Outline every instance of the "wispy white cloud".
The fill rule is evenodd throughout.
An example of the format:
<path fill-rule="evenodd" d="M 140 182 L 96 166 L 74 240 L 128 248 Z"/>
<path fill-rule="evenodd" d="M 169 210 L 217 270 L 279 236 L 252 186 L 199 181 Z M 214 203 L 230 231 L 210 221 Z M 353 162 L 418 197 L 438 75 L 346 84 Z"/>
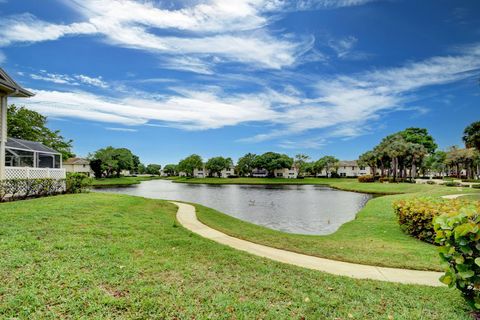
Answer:
<path fill-rule="evenodd" d="M 116 123 L 127 125 L 141 125 L 149 122 L 167 124 L 171 127 L 175 127 L 190 130 L 196 130 L 211 129 L 234 125 L 250 121 L 267 121 L 276 115 L 271 108 L 268 95 L 239 95 L 227 97 L 207 91 L 185 91 L 180 95 L 165 97 L 161 99 L 133 98 L 113 99 L 84 92 L 66 92 L 39 90 L 32 90 L 37 94 L 32 98 L 23 102 L 33 109 L 48 115 L 58 117 L 71 117 L 103 122 Z"/>
<path fill-rule="evenodd" d="M 145 95 L 139 94 L 134 97 L 112 98 L 79 91 L 69 92 L 33 90 L 37 96 L 21 102 L 36 110 L 55 117 L 71 117 L 125 125 L 142 125 L 165 126 L 189 130 L 204 130 L 255 122 L 269 125 L 273 128 L 253 137 L 247 137 L 242 141 L 253 142 L 276 140 L 284 147 L 291 147 L 299 141 L 297 137 L 310 130 L 319 130 L 323 133 L 313 140 L 304 141 L 302 145 L 312 147 L 319 147 L 332 137 L 341 138 L 350 138 L 367 133 L 374 122 L 388 112 L 414 112 L 411 106 L 416 100 L 417 91 L 430 86 L 447 84 L 471 78 L 480 75 L 480 45 L 472 45 L 455 55 L 435 57 L 419 62 L 411 62 L 399 67 L 378 69 L 349 76 L 335 76 L 318 80 L 314 83 L 315 93 L 309 96 L 292 86 L 288 86 L 282 91 L 267 89 L 251 94 L 232 94 L 224 91 L 217 87 L 206 87 L 195 89 L 171 88 L 175 93 L 160 95 Z"/>
<path fill-rule="evenodd" d="M 447 56 L 435 57 L 419 62 L 412 62 L 400 67 L 379 69 L 350 76 L 337 76 L 321 80 L 316 82 L 316 96 L 308 99 L 302 99 L 302 102 L 287 108 L 276 118 L 271 120 L 283 128 L 277 129 L 248 138 L 247 141 L 262 141 L 297 134 L 314 129 L 329 129 L 323 137 L 353 137 L 364 134 L 367 130 L 358 130 L 367 124 L 379 119 L 382 115 L 388 112 L 410 110 L 406 106 L 416 99 L 415 93 L 419 90 L 431 86 L 452 83 L 480 75 L 480 45 L 475 45 L 464 49 L 462 53 L 454 56 Z M 425 112 L 425 108 L 421 108 L 418 112 Z"/>
<path fill-rule="evenodd" d="M 183 56 L 185 57 L 174 57 L 166 59 L 161 63 L 161 67 L 168 69 L 172 69 L 191 72 L 196 73 L 209 75 L 213 74 L 213 64 L 207 61 L 194 57 Z"/>
<path fill-rule="evenodd" d="M 272 14 L 284 11 L 333 8 L 362 5 L 372 0 L 305 0 L 297 1 L 275 0 L 244 0 L 228 1 L 220 0 L 198 1 L 188 1 L 189 5 L 176 9 L 164 9 L 161 4 L 148 1 L 118 0 L 64 0 L 63 2 L 82 15 L 84 21 L 67 24 L 58 24 L 40 20 L 29 13 L 2 18 L 0 22 L 0 46 L 7 46 L 17 42 L 35 42 L 56 40 L 67 36 L 90 35 L 101 35 L 109 44 L 151 52 L 176 55 L 166 60 L 165 67 L 202 73 L 211 73 L 211 60 L 220 57 L 215 62 L 231 61 L 249 64 L 254 67 L 277 69 L 293 65 L 302 60 L 298 58 L 313 49 L 313 37 L 285 37 L 271 32 L 267 29 L 273 18 Z M 175 30 L 180 34 L 176 36 L 159 35 L 158 31 Z M 191 56 L 178 59 L 178 54 Z M 312 58 L 311 53 L 306 60 Z M 323 56 L 316 53 L 315 57 Z"/>
<path fill-rule="evenodd" d="M 107 127 L 104 129 L 111 131 L 128 132 L 137 132 L 138 130 L 136 129 L 120 127 Z"/>
<path fill-rule="evenodd" d="M 65 84 L 70 85 L 77 86 L 81 84 L 84 84 L 105 89 L 110 86 L 104 81 L 101 76 L 97 77 L 91 77 L 86 75 L 78 74 L 70 75 L 54 73 L 50 73 L 45 70 L 42 70 L 37 73 L 31 73 L 30 76 L 32 79 L 50 82 L 58 84 Z"/>
<path fill-rule="evenodd" d="M 30 14 L 7 17 L 0 22 L 0 46 L 6 46 L 16 42 L 33 42 L 54 40 L 71 35 L 102 35 L 107 42 L 115 45 L 157 53 L 193 55 L 196 70 L 206 70 L 200 63 L 200 59 L 218 56 L 223 60 L 250 64 L 256 67 L 277 69 L 294 64 L 298 56 L 312 47 L 312 40 L 274 35 L 265 28 L 271 20 L 264 10 L 266 0 L 243 0 L 226 2 L 222 0 L 203 1 L 189 7 L 173 10 L 162 9 L 151 2 L 140 2 L 129 0 L 74 0 L 64 2 L 83 15 L 85 21 L 68 24 L 57 24 L 39 20 Z M 179 30 L 180 36 L 161 35 L 157 32 L 163 30 Z M 178 67 L 185 69 L 189 65 L 184 61 Z"/>

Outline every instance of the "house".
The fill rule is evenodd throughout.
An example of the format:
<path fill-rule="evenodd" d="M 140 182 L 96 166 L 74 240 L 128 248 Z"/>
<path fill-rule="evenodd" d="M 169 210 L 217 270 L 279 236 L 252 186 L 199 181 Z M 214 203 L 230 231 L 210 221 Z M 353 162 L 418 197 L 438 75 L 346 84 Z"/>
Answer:
<path fill-rule="evenodd" d="M 42 178 L 65 179 L 66 175 L 65 170 L 62 166 L 62 157 L 60 153 L 53 149 L 46 146 L 41 143 L 27 140 L 12 138 L 8 138 L 5 145 L 5 151 L 4 164 L 5 162 L 4 175 L 5 179 L 37 179 Z"/>
<path fill-rule="evenodd" d="M 361 166 L 354 160 L 342 160 L 337 163 L 338 164 L 334 167 L 329 168 L 328 177 L 332 171 L 337 173 L 341 177 L 348 177 L 352 178 L 360 176 L 367 175 L 371 174 L 371 169 L 367 166 Z M 316 176 L 323 176 L 323 177 L 327 176 L 327 172 L 325 168 Z"/>
<path fill-rule="evenodd" d="M 289 178 L 296 179 L 298 176 L 298 172 L 297 168 L 294 167 L 290 168 L 274 169 L 274 176 L 277 178 Z"/>
<path fill-rule="evenodd" d="M 193 169 L 193 177 L 198 178 L 204 178 L 208 176 L 208 171 L 204 168 Z"/>
<path fill-rule="evenodd" d="M 224 169 L 220 172 L 220 177 L 225 178 L 229 178 L 227 177 L 231 176 L 235 175 L 235 168 L 236 167 L 232 166 L 231 167 Z"/>
<path fill-rule="evenodd" d="M 7 119 L 8 97 L 32 97 L 34 94 L 21 87 L 0 67 L 0 181 L 8 178 L 12 179 L 24 177 L 27 174 L 25 170 L 24 171 L 18 170 L 14 171 L 10 165 L 9 174 L 7 178 L 6 160 L 6 156 L 7 132 Z M 36 157 L 33 163 L 34 155 L 32 155 L 32 165 L 37 165 L 40 163 Z M 32 153 L 28 147 L 26 152 Z M 15 149 L 20 151 L 24 151 L 26 150 Z M 18 176 L 14 174 L 18 171 Z"/>
<path fill-rule="evenodd" d="M 194 169 L 193 176 L 196 178 L 204 178 L 210 176 L 210 171 L 203 167 L 204 168 Z M 223 178 L 227 178 L 230 176 L 234 175 L 235 169 L 234 165 L 233 167 L 232 165 L 230 168 L 224 169 L 220 172 L 219 177 Z"/>
<path fill-rule="evenodd" d="M 355 177 L 372 174 L 371 173 L 371 169 L 369 168 L 371 167 L 361 166 L 357 163 L 358 162 L 354 160 L 352 161 L 340 161 L 338 164 L 338 169 L 337 173 L 338 173 L 340 177 Z"/>
<path fill-rule="evenodd" d="M 93 171 L 90 166 L 90 161 L 87 159 L 82 158 L 78 158 L 74 157 L 76 158 L 70 158 L 66 160 L 63 162 L 63 166 L 67 172 L 83 173 L 89 176 L 93 176 L 94 175 Z"/>

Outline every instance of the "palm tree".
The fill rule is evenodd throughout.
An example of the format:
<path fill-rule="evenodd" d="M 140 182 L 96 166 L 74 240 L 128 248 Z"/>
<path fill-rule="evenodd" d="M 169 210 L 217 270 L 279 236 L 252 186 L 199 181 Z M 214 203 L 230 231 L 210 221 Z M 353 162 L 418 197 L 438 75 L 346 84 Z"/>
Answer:
<path fill-rule="evenodd" d="M 392 160 L 393 178 L 394 182 L 397 180 L 398 172 L 401 168 L 399 165 L 400 161 L 405 157 L 407 153 L 408 145 L 402 137 L 398 135 L 394 135 L 389 139 L 390 141 L 385 150 Z"/>
<path fill-rule="evenodd" d="M 294 161 L 294 165 L 298 172 L 298 175 L 302 177 L 305 167 L 306 164 L 310 158 L 308 155 L 302 154 L 297 154 L 295 157 Z"/>
<path fill-rule="evenodd" d="M 410 174 L 412 179 L 415 179 L 416 175 L 417 167 L 417 162 L 421 162 L 427 153 L 427 150 L 423 145 L 415 143 L 407 143 L 407 153 L 410 155 L 411 159 L 411 170 Z"/>

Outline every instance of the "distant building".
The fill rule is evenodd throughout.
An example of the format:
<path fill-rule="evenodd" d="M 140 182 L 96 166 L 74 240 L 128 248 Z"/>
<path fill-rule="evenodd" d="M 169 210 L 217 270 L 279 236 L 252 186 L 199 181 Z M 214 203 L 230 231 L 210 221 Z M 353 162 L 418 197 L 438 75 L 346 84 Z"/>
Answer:
<path fill-rule="evenodd" d="M 63 166 L 67 172 L 83 173 L 89 176 L 93 176 L 93 171 L 90 166 L 90 162 L 88 159 L 80 158 L 74 157 L 76 158 L 70 158 L 66 160 L 63 162 Z"/>
<path fill-rule="evenodd" d="M 207 170 L 204 168 L 200 168 L 202 169 L 194 169 L 193 172 L 193 176 L 196 178 L 205 178 L 208 174 L 207 175 Z"/>
<path fill-rule="evenodd" d="M 354 160 L 343 160 L 338 162 L 337 166 L 334 168 L 329 168 L 330 172 L 328 172 L 329 177 L 332 171 L 337 173 L 341 177 L 356 177 L 371 174 L 371 169 L 367 166 L 361 166 Z M 326 169 L 323 169 L 319 176 L 327 176 Z"/>
<path fill-rule="evenodd" d="M 204 178 L 210 176 L 210 172 L 204 167 L 205 168 L 194 169 L 193 174 L 194 177 L 197 178 Z M 223 169 L 220 173 L 218 177 L 225 178 L 227 178 L 235 174 L 235 167 L 233 166 L 230 167 L 226 169 Z"/>
<path fill-rule="evenodd" d="M 296 179 L 298 176 L 298 172 L 297 168 L 294 167 L 290 168 L 274 169 L 273 176 L 277 178 L 291 178 Z M 252 172 L 252 176 L 255 177 L 261 177 L 261 178 L 270 176 L 268 171 L 269 170 L 256 168 Z"/>
<path fill-rule="evenodd" d="M 289 178 L 296 179 L 298 176 L 298 172 L 297 168 L 293 167 L 292 168 L 288 169 L 290 168 L 275 169 L 274 172 L 274 176 L 277 178 Z"/>

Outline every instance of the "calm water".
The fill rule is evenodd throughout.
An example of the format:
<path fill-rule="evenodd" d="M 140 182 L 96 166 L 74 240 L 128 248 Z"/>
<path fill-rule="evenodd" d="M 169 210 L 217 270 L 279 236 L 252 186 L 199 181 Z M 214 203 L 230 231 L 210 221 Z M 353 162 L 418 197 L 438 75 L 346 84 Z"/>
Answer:
<path fill-rule="evenodd" d="M 130 187 L 101 189 L 102 192 L 109 192 L 126 194 L 158 199 L 177 200 L 198 203 L 213 208 L 237 218 L 273 229 L 291 233 L 308 234 L 329 234 L 337 230 L 343 223 L 353 220 L 356 214 L 366 203 L 371 197 L 370 195 L 336 190 L 324 186 L 300 185 L 212 185 L 174 183 L 166 180 L 152 180 Z"/>

